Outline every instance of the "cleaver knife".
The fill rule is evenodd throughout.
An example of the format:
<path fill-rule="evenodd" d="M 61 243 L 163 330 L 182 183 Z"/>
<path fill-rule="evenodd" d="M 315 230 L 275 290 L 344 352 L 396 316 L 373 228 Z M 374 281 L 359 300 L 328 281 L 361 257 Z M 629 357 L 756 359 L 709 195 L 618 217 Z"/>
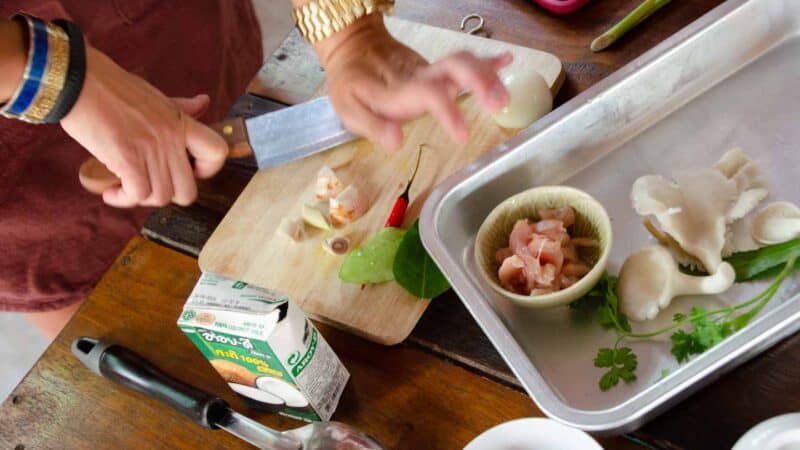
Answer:
<path fill-rule="evenodd" d="M 231 118 L 209 126 L 224 138 L 229 147 L 228 158 L 242 158 L 254 155 L 259 169 L 265 169 L 315 154 L 359 137 L 345 129 L 332 107 L 326 95 L 311 101 L 288 107 L 282 107 L 276 103 L 263 100 L 259 101 L 280 109 L 245 119 L 241 117 Z M 93 157 L 81 164 L 79 176 L 81 184 L 91 192 L 101 194 L 106 188 L 120 185 L 119 179 L 100 162 Z"/>

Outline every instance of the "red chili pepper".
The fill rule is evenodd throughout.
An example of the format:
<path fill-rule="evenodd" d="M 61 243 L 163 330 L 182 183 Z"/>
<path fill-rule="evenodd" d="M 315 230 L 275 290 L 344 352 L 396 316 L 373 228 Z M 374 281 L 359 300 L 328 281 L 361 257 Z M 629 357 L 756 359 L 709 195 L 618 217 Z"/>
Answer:
<path fill-rule="evenodd" d="M 397 198 L 395 202 L 388 218 L 383 227 L 394 227 L 398 228 L 402 227 L 406 212 L 410 201 L 409 192 L 418 170 L 420 164 L 422 148 L 421 144 L 418 149 L 418 153 L 416 165 L 414 170 L 403 193 Z"/>

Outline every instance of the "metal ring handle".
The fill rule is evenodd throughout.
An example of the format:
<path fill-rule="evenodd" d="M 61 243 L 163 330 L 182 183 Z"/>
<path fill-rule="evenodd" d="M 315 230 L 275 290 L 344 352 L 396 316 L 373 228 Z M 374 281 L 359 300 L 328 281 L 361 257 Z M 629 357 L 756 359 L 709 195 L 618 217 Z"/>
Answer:
<path fill-rule="evenodd" d="M 477 13 L 473 13 L 466 16 L 462 19 L 460 26 L 460 30 L 465 30 L 468 23 L 474 19 L 478 19 L 478 24 L 467 32 L 467 34 L 474 35 L 482 31 L 485 24 L 485 20 L 483 16 Z"/>

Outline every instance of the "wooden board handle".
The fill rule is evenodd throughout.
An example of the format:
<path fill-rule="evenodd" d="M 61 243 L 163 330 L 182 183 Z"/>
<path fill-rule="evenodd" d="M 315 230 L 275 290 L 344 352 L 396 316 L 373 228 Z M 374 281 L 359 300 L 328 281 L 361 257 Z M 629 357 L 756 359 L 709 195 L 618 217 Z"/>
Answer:
<path fill-rule="evenodd" d="M 215 131 L 228 143 L 228 151 L 227 158 L 242 158 L 254 154 L 250 146 L 244 121 L 240 116 L 209 125 Z M 79 170 L 79 180 L 82 186 L 88 191 L 95 194 L 101 194 L 107 189 L 121 185 L 120 179 L 96 158 L 92 157 L 82 163 Z"/>

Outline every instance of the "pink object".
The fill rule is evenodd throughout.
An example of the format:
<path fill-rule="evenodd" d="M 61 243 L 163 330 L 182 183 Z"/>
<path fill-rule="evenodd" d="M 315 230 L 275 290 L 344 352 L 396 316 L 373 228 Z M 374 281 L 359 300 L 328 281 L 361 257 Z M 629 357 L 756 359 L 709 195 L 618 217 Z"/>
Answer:
<path fill-rule="evenodd" d="M 558 14 L 568 14 L 576 11 L 588 3 L 590 0 L 533 0 L 534 2 L 547 9 Z"/>

